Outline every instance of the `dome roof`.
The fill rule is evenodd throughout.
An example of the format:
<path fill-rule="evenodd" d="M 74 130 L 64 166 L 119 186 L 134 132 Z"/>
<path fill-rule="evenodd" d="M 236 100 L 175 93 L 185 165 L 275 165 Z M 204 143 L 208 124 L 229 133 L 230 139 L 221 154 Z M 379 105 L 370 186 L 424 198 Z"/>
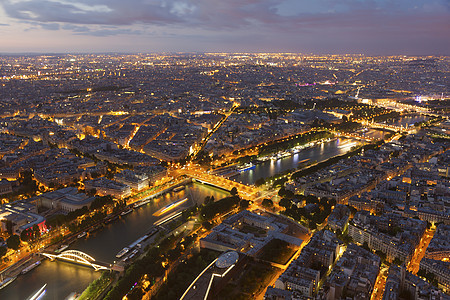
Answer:
<path fill-rule="evenodd" d="M 238 253 L 234 251 L 230 251 L 223 254 L 218 258 L 215 264 L 217 268 L 227 268 L 234 264 L 238 261 L 239 257 L 239 255 Z"/>

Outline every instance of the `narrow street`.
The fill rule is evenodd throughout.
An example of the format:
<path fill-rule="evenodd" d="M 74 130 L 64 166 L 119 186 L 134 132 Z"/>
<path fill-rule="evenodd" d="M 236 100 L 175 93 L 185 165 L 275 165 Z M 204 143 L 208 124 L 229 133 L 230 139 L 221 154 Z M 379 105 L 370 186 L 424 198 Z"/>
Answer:
<path fill-rule="evenodd" d="M 377 278 L 375 284 L 371 297 L 371 300 L 375 300 L 382 299 L 386 282 L 388 274 L 389 267 L 386 265 L 382 264 Z"/>
<path fill-rule="evenodd" d="M 419 270 L 420 266 L 420 262 L 425 255 L 426 250 L 430 242 L 434 235 L 436 229 L 434 226 L 431 228 L 426 230 L 419 244 L 416 248 L 413 256 L 410 262 L 407 267 L 407 270 L 412 273 L 416 275 Z"/>

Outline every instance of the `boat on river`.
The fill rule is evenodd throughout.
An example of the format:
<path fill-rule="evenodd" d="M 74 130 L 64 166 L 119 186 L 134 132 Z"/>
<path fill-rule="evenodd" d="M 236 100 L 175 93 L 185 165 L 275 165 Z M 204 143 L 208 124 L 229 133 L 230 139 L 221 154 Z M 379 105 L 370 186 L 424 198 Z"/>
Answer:
<path fill-rule="evenodd" d="M 169 204 L 165 206 L 153 214 L 155 216 L 160 216 L 169 211 L 177 207 L 182 204 L 188 200 L 188 198 L 187 197 L 180 200 Z"/>
<path fill-rule="evenodd" d="M 0 284 L 0 289 L 3 289 L 4 288 L 14 281 L 17 277 L 7 277 L 1 281 Z"/>
<path fill-rule="evenodd" d="M 120 213 L 121 216 L 124 216 L 132 212 L 134 210 L 131 208 L 127 210 Z"/>
<path fill-rule="evenodd" d="M 130 249 L 127 247 L 124 248 L 116 254 L 116 258 L 120 258 L 125 255 L 125 254 L 129 252 Z"/>
<path fill-rule="evenodd" d="M 253 169 L 255 169 L 256 165 L 255 165 L 251 163 L 247 163 L 237 169 L 239 172 L 243 172 Z"/>
<path fill-rule="evenodd" d="M 45 289 L 47 285 L 48 284 L 44 284 L 44 286 L 43 286 L 34 294 L 27 299 L 32 300 L 38 300 L 43 299 L 43 298 L 46 293 L 46 289 Z"/>
<path fill-rule="evenodd" d="M 41 261 L 39 260 L 34 263 L 23 269 L 20 274 L 21 274 L 23 275 L 27 273 L 41 264 Z"/>
<path fill-rule="evenodd" d="M 69 247 L 69 245 L 64 245 L 64 244 L 60 246 L 61 247 L 54 252 L 59 253 L 63 251 Z"/>
<path fill-rule="evenodd" d="M 288 151 L 283 151 L 285 152 L 276 153 L 278 154 L 274 154 L 269 158 L 273 161 L 276 161 L 280 159 L 288 157 L 292 155 L 292 153 Z"/>
<path fill-rule="evenodd" d="M 173 192 L 177 192 L 181 191 L 185 189 L 185 188 L 184 184 L 183 186 L 179 186 L 173 189 Z"/>

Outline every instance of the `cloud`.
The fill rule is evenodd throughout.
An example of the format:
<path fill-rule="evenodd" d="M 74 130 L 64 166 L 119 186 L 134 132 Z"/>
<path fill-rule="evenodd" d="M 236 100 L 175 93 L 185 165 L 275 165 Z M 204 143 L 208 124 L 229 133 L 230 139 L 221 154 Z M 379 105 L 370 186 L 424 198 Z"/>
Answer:
<path fill-rule="evenodd" d="M 226 29 L 253 26 L 279 26 L 284 28 L 294 25 L 304 24 L 319 25 L 331 18 L 351 16 L 357 14 L 363 13 L 363 17 L 370 17 L 408 15 L 429 14 L 433 13 L 450 15 L 450 0 L 398 0 L 394 1 L 378 0 L 235 0 L 86 0 L 3 0 L 1 4 L 8 16 L 16 19 L 46 23 L 63 23 L 85 25 L 114 25 L 121 26 L 126 25 L 141 24 L 169 26 L 189 26 L 214 29 Z"/>
<path fill-rule="evenodd" d="M 83 26 L 68 24 L 64 25 L 61 29 L 73 31 L 77 35 L 86 35 L 100 37 L 104 37 L 118 35 L 139 35 L 144 33 L 140 30 L 136 30 L 125 28 L 120 28 L 113 26 L 94 26 L 96 27 L 88 26 Z"/>
<path fill-rule="evenodd" d="M 161 23 L 166 24 L 176 23 L 182 20 L 171 12 L 171 8 L 153 1 L 148 3 L 141 0 L 127 1 L 119 1 L 113 0 L 104 4 L 102 0 L 93 1 L 89 4 L 82 1 L 65 2 L 61 1 L 37 0 L 24 0 L 14 1 L 6 0 L 2 4 L 5 11 L 10 17 L 22 20 L 45 22 L 56 22 L 78 24 L 128 25 L 140 22 L 151 24 L 157 24 Z"/>
<path fill-rule="evenodd" d="M 43 29 L 50 30 L 58 30 L 60 29 L 60 25 L 57 23 L 41 23 L 39 24 Z"/>
<path fill-rule="evenodd" d="M 408 41 L 408 46 L 427 41 L 431 50 L 434 40 L 448 47 L 448 31 L 450 24 L 450 0 L 253 0 L 0 0 L 0 5 L 8 17 L 19 22 L 33 24 L 32 30 L 42 29 L 51 30 L 71 31 L 74 36 L 87 36 L 106 37 L 115 35 L 144 36 L 153 42 L 158 38 L 160 43 L 175 44 L 175 40 L 183 41 L 183 47 L 190 47 L 189 41 L 219 50 L 227 40 L 227 46 L 233 44 L 234 49 L 261 49 L 275 47 L 286 50 L 304 49 L 307 45 L 333 49 L 333 45 L 345 47 L 350 44 L 356 47 L 364 45 L 369 49 L 378 43 L 391 44 L 399 48 L 403 47 L 402 41 Z"/>

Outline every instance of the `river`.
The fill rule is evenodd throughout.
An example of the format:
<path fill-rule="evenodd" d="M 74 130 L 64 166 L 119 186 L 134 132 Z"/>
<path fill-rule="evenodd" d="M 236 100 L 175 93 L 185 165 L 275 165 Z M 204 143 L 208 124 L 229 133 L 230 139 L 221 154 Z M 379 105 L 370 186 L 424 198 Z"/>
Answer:
<path fill-rule="evenodd" d="M 396 119 L 390 119 L 386 121 L 386 124 L 407 127 L 414 126 L 415 123 L 425 121 L 429 119 L 430 118 L 422 115 L 410 114 L 411 115 L 406 115 Z"/>
<path fill-rule="evenodd" d="M 230 195 L 226 192 L 215 187 L 194 183 L 187 185 L 185 190 L 167 193 L 156 198 L 148 204 L 137 208 L 131 213 L 95 232 L 88 237 L 80 239 L 71 245 L 68 249 L 75 249 L 87 253 L 99 261 L 111 263 L 116 259 L 115 255 L 122 249 L 146 233 L 160 217 L 156 217 L 152 214 L 162 207 L 177 200 L 187 197 L 193 202 L 201 204 L 206 196 L 213 196 L 216 200 Z M 102 274 L 90 268 L 73 264 L 67 262 L 43 260 L 41 265 L 24 275 L 20 275 L 15 281 L 0 291 L 0 299 L 15 300 L 25 300 L 47 283 L 47 294 L 41 299 L 63 300 L 72 292 L 80 293 L 94 280 Z"/>
<path fill-rule="evenodd" d="M 302 150 L 294 155 L 276 160 L 269 160 L 260 163 L 253 169 L 242 172 L 236 176 L 232 177 L 233 180 L 246 184 L 253 184 L 260 178 L 266 178 L 289 170 L 296 169 L 300 163 L 308 159 L 306 162 L 322 161 L 337 155 L 341 155 L 349 151 L 353 147 L 363 144 L 360 141 L 346 138 L 338 138 L 331 141 L 323 143 L 317 146 Z"/>
<path fill-rule="evenodd" d="M 80 239 L 71 245 L 68 249 L 75 249 L 87 253 L 99 261 L 111 263 L 116 259 L 115 255 L 122 249 L 146 233 L 158 218 L 152 214 L 169 203 L 187 197 L 195 203 L 201 204 L 206 196 L 213 196 L 216 200 L 224 197 L 229 194 L 221 189 L 195 183 L 187 186 L 184 191 L 167 193 L 154 199 L 147 205 L 137 208 L 131 213 L 95 232 L 88 237 Z M 99 277 L 100 273 L 90 268 L 59 261 L 53 262 L 44 259 L 41 265 L 28 273 L 20 276 L 12 283 L 0 291 L 0 299 L 17 300 L 24 300 L 47 283 L 47 292 L 43 299 L 50 299 L 61 300 L 66 298 L 70 293 L 75 292 L 81 293 L 92 281 Z M 307 159 L 311 162 L 316 161 L 322 161 L 334 156 L 346 153 L 353 147 L 361 144 L 361 141 L 345 138 L 339 138 L 301 151 L 289 157 L 283 158 L 276 161 L 270 160 L 258 164 L 255 169 L 243 172 L 231 179 L 252 185 L 258 178 L 265 178 L 298 167 L 299 163 Z"/>

